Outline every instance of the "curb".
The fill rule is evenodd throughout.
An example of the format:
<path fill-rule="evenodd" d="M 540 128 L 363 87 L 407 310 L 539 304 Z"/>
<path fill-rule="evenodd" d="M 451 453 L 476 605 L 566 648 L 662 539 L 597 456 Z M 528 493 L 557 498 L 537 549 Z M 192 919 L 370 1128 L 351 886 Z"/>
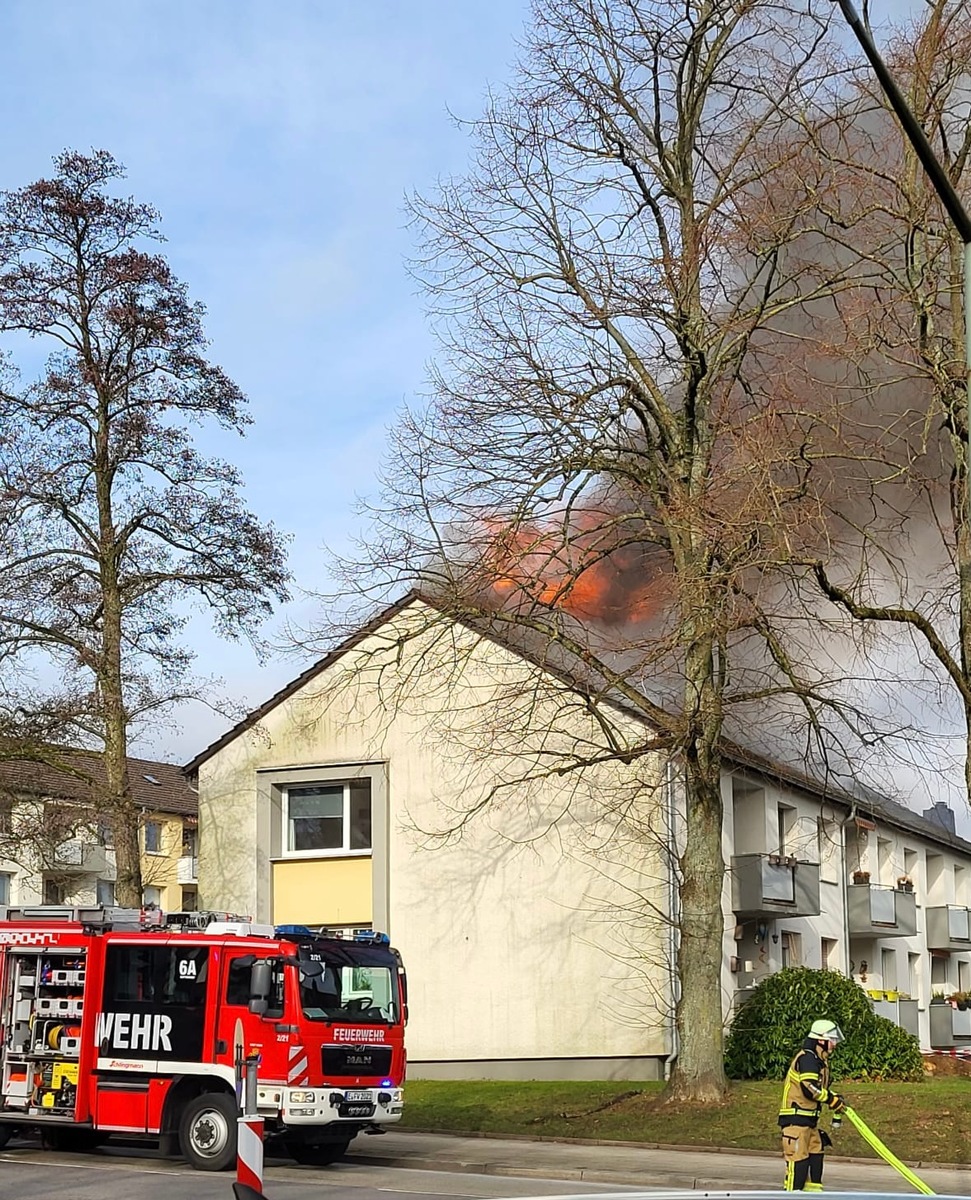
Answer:
<path fill-rule="evenodd" d="M 509 1134 L 480 1131 L 434 1130 L 411 1129 L 394 1131 L 405 1137 L 409 1133 L 439 1137 L 570 1145 L 738 1156 L 777 1159 L 779 1152 L 738 1147 L 678 1144 L 619 1140 L 571 1138 L 547 1135 Z M 956 1171 L 971 1171 L 971 1163 L 954 1163 L 925 1160 L 911 1160 L 904 1163 L 914 1169 L 932 1169 Z M 827 1155 L 827 1162 L 861 1166 L 873 1166 L 884 1165 L 879 1157 Z M 389 1157 L 386 1162 L 380 1155 L 360 1155 L 360 1161 L 376 1161 L 380 1158 L 383 1165 L 406 1166 L 409 1162 L 417 1164 L 419 1160 L 413 1158 Z M 472 1170 L 454 1162 L 445 1169 L 451 1170 Z M 486 1165 L 481 1167 L 483 1173 L 500 1174 L 501 1170 L 491 1169 Z M 426 1164 L 439 1160 L 423 1159 L 421 1169 L 436 1169 Z M 354 1156 L 348 1153 L 347 1160 Z M 716 1180 L 713 1186 L 720 1186 Z"/>
<path fill-rule="evenodd" d="M 657 1187 L 657 1179 L 663 1177 L 665 1183 L 689 1189 L 719 1190 L 723 1187 L 724 1179 L 698 1177 L 692 1173 L 681 1173 L 645 1167 L 644 1172 L 624 1171 L 590 1168 L 533 1168 L 525 1166 L 427 1158 L 347 1154 L 343 1161 L 355 1165 L 367 1165 L 391 1168 L 477 1174 L 496 1177 L 547 1179 L 581 1182 L 597 1182 L 623 1185 L 633 1183 Z"/>

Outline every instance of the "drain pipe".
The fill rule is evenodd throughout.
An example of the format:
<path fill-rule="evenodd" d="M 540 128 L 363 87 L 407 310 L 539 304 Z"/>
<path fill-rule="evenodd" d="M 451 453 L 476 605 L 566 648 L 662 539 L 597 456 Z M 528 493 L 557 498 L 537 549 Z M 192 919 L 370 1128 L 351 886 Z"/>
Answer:
<path fill-rule="evenodd" d="M 855 819 L 858 808 L 857 802 L 853 799 L 847 816 L 840 824 L 840 861 L 841 879 L 843 947 L 845 955 L 846 975 L 852 980 L 850 948 L 850 939 L 848 909 L 849 896 L 848 891 L 848 868 L 846 839 L 848 827 Z"/>
<path fill-rule="evenodd" d="M 680 980 L 677 963 L 680 938 L 679 882 L 677 873 L 678 849 L 676 818 L 676 802 L 673 763 L 669 761 L 666 767 L 666 815 L 669 836 L 668 857 L 668 911 L 669 917 L 668 944 L 671 1008 L 669 1051 L 663 1063 L 664 1080 L 668 1081 L 679 1052 L 679 1043 L 677 1025 L 677 1006 L 680 996 Z"/>

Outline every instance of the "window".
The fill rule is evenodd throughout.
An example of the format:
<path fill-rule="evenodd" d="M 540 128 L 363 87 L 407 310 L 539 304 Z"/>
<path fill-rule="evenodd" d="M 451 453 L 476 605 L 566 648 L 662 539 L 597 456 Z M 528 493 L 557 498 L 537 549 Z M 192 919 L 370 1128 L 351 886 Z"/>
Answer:
<path fill-rule="evenodd" d="M 200 946 L 138 946 L 121 944 L 108 947 L 106 960 L 104 994 L 106 1007 L 116 1004 L 149 1003 L 165 1006 L 190 1007 L 204 1005 L 207 977 L 209 948 Z"/>
<path fill-rule="evenodd" d="M 182 832 L 182 846 L 181 853 L 182 857 L 197 857 L 197 838 L 198 832 L 196 828 L 191 828 L 184 825 Z"/>
<path fill-rule="evenodd" d="M 113 832 L 111 824 L 106 818 L 103 817 L 98 819 L 96 833 L 98 844 L 106 848 L 114 848 Z"/>
<path fill-rule="evenodd" d="M 228 1006 L 249 1007 L 252 963 L 245 958 L 238 957 L 230 960 L 225 1001 Z M 284 1011 L 284 999 L 285 979 L 283 966 L 275 965 L 273 969 L 270 1005 L 263 1017 L 270 1018 L 280 1018 Z"/>
<path fill-rule="evenodd" d="M 158 854 L 162 853 L 162 826 L 160 822 L 152 821 L 147 821 L 144 827 L 144 844 L 145 852 L 151 854 Z"/>
<path fill-rule="evenodd" d="M 821 878 L 834 882 L 838 881 L 841 843 L 841 827 L 838 821 L 820 816 L 817 821 L 817 852 Z"/>
<path fill-rule="evenodd" d="M 911 998 L 917 999 L 921 999 L 921 985 L 920 954 L 916 953 L 908 953 L 908 991 Z"/>
<path fill-rule="evenodd" d="M 193 912 L 197 911 L 198 905 L 198 896 L 196 887 L 182 887 L 182 912 Z"/>
<path fill-rule="evenodd" d="M 284 794 L 284 820 L 285 838 L 284 853 L 292 856 L 354 853 L 371 850 L 371 781 L 367 777 L 342 783 L 305 787 L 289 787 Z"/>
<path fill-rule="evenodd" d="M 45 878 L 43 882 L 43 887 L 42 891 L 44 904 L 57 905 L 63 904 L 65 895 L 64 888 L 57 880 L 50 878 Z"/>
<path fill-rule="evenodd" d="M 802 965 L 802 957 L 801 934 L 789 931 L 781 931 L 781 953 L 783 969 L 795 966 Z"/>
<path fill-rule="evenodd" d="M 877 851 L 878 880 L 873 881 L 883 885 L 892 885 L 894 880 L 893 857 L 893 845 L 889 839 L 878 838 Z"/>
<path fill-rule="evenodd" d="M 838 969 L 837 964 L 837 948 L 838 944 L 836 940 L 825 937 L 821 939 L 821 965 L 822 969 Z"/>
<path fill-rule="evenodd" d="M 152 906 L 156 908 L 160 907 L 161 897 L 161 891 L 159 887 L 151 886 L 143 888 L 143 906 L 148 907 Z"/>
<path fill-rule="evenodd" d="M 898 985 L 897 978 L 897 953 L 894 949 L 882 948 L 881 953 L 881 975 L 883 988 L 887 990 L 897 990 Z"/>
<path fill-rule="evenodd" d="M 209 947 L 188 945 L 177 946 L 117 944 L 108 945 L 106 953 L 102 1012 L 99 1016 L 96 1035 L 102 1054 L 123 1053 L 139 1058 L 147 1054 L 152 1058 L 191 1062 L 201 1060 L 209 954 Z"/>
<path fill-rule="evenodd" d="M 103 906 L 110 906 L 114 905 L 114 885 L 113 881 L 109 880 L 98 879 L 96 886 L 96 903 Z"/>
<path fill-rule="evenodd" d="M 329 1021 L 333 1020 L 374 1023 L 386 1023 L 394 1021 L 397 1009 L 396 972 L 388 966 L 378 965 L 362 966 L 327 962 L 321 976 L 300 977 L 301 1002 L 305 1018 L 316 1021 Z M 311 953 L 310 958 L 321 962 L 320 954 Z"/>
<path fill-rule="evenodd" d="M 10 905 L 12 875 L 10 873 L 0 872 L 0 905 Z"/>
<path fill-rule="evenodd" d="M 778 845 L 778 851 L 779 855 L 786 854 L 790 836 L 796 817 L 796 809 L 786 805 L 777 805 Z"/>

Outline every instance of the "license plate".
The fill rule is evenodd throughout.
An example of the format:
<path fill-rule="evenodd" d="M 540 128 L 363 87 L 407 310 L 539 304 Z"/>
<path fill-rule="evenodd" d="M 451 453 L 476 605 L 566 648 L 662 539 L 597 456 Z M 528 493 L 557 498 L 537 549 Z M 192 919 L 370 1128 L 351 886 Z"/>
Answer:
<path fill-rule="evenodd" d="M 371 1096 L 369 1090 L 359 1090 L 351 1089 L 345 1091 L 344 1095 L 347 1102 L 370 1102 Z"/>

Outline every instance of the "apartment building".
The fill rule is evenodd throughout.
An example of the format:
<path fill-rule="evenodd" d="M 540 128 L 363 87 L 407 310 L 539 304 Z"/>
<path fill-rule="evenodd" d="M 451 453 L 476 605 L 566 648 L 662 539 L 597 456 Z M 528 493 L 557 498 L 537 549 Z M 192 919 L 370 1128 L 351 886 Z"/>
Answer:
<path fill-rule="evenodd" d="M 442 622 L 420 597 L 407 597 L 285 687 L 184 768 L 197 785 L 201 828 L 199 880 L 205 906 L 251 914 L 259 920 L 323 927 L 376 927 L 389 933 L 408 966 L 411 992 L 409 1071 L 416 1077 L 659 1079 L 676 1051 L 672 995 L 677 919 L 674 858 L 683 808 L 677 769 L 653 754 L 576 766 L 576 747 L 594 745 L 608 720 L 614 746 L 644 744 L 644 718 L 618 701 L 601 702 L 595 718 L 585 700 L 587 681 L 475 627 Z M 881 1014 L 914 1032 L 926 1049 L 971 1046 L 966 1010 L 931 1001 L 971 987 L 971 844 L 956 836 L 946 808 L 921 815 L 871 794 L 837 794 L 781 766 L 737 748 L 726 754 L 723 782 L 725 855 L 723 1009 L 727 1021 L 763 977 L 788 965 L 825 966 L 853 976 Z M 522 738 L 524 718 L 543 736 Z"/>
<path fill-rule="evenodd" d="M 766 975 L 790 965 L 835 969 L 854 978 L 870 997 L 876 1012 L 911 1032 L 925 1049 L 971 1048 L 971 1011 L 946 1002 L 948 998 L 971 990 L 971 843 L 956 835 L 953 811 L 940 803 L 920 814 L 873 794 L 827 796 L 791 774 L 763 763 L 761 772 L 739 764 L 724 780 L 727 860 L 731 865 L 725 914 L 733 924 L 724 980 L 726 1010 L 736 1009 Z"/>
<path fill-rule="evenodd" d="M 103 760 L 93 751 L 56 749 L 50 763 L 15 759 L 0 759 L 0 904 L 67 903 L 77 904 L 114 903 L 115 859 L 110 827 L 97 817 L 96 794 L 104 779 Z M 197 906 L 197 800 L 180 768 L 170 763 L 133 758 L 129 759 L 131 787 L 140 812 L 141 865 L 143 881 L 143 902 L 174 911 Z"/>

